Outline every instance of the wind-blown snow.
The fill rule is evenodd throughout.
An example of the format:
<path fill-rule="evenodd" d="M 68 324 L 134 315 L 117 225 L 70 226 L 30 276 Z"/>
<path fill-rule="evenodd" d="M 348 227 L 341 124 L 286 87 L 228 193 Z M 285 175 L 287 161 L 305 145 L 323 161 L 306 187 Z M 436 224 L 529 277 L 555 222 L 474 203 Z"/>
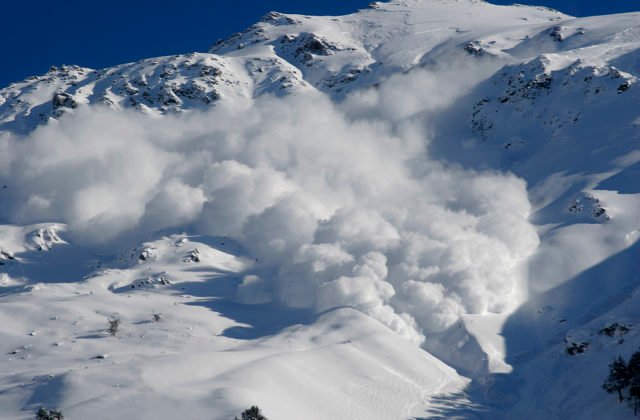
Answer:
<path fill-rule="evenodd" d="M 74 417 L 91 417 L 124 400 L 123 415 L 178 416 L 188 408 L 194 415 L 228 419 L 255 402 L 272 418 L 325 418 L 478 417 L 482 418 L 631 417 L 631 411 L 607 398 L 600 388 L 609 358 L 637 350 L 638 298 L 637 253 L 640 234 L 638 172 L 638 68 L 640 45 L 637 13 L 578 19 L 544 8 L 496 6 L 477 0 L 394 0 L 342 17 L 317 17 L 270 13 L 252 27 L 212 46 L 209 52 L 154 58 L 98 71 L 66 65 L 0 90 L 0 319 L 12 317 L 0 331 L 1 350 L 8 353 L 0 365 L 0 403 L 16 418 L 42 404 L 59 407 Z M 123 317 L 123 335 L 105 337 L 105 320 L 116 311 Z M 616 322 L 627 327 L 624 337 L 603 335 L 602 329 Z M 166 315 L 160 323 L 148 320 L 156 310 Z"/>
<path fill-rule="evenodd" d="M 25 138 L 5 138 L 10 162 L 0 181 L 11 186 L 1 214 L 12 222 L 26 224 L 44 220 L 58 220 L 68 224 L 74 242 L 101 245 L 149 235 L 164 229 L 191 227 L 197 233 L 236 238 L 261 267 L 238 290 L 243 300 L 257 300 L 250 290 L 259 290 L 260 300 L 276 300 L 293 307 L 311 308 L 320 311 L 344 305 L 357 308 L 419 343 L 423 333 L 441 330 L 453 324 L 461 313 L 505 312 L 515 306 L 524 279 L 515 269 L 518 262 L 535 251 L 538 241 L 534 228 L 526 221 L 530 210 L 525 183 L 511 174 L 467 171 L 429 160 L 425 147 L 427 138 L 420 125 L 404 121 L 401 131 L 384 122 L 346 119 L 325 97 L 266 98 L 234 108 L 222 106 L 206 113 L 156 119 L 140 115 L 126 115 L 105 110 L 84 110 L 38 130 Z"/>

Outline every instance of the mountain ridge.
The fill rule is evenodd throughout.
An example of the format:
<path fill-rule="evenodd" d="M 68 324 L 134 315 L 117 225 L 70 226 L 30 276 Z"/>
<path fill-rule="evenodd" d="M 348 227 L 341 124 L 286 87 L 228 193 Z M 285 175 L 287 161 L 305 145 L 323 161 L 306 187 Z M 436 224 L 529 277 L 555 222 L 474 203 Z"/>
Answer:
<path fill-rule="evenodd" d="M 27 418 L 36 404 L 56 405 L 76 417 L 108 418 L 115 400 L 128 402 L 116 410 L 125 417 L 137 410 L 152 416 L 178 415 L 193 404 L 195 414 L 226 418 L 257 402 L 268 415 L 288 420 L 307 410 L 310 418 L 483 418 L 630 417 L 632 412 L 599 389 L 612 356 L 628 356 L 639 346 L 636 262 L 640 201 L 637 182 L 640 130 L 639 112 L 640 12 L 578 19 L 547 8 L 492 5 L 480 0 L 396 0 L 343 16 L 309 16 L 271 12 L 247 29 L 213 45 L 209 51 L 147 59 L 99 70 L 64 65 L 0 90 L 0 253 L 0 296 L 3 318 L 22 311 L 16 322 L 0 330 L 6 356 L 0 364 L 0 401 L 15 418 Z M 107 338 L 100 326 L 118 314 L 126 334 Z M 122 249 L 110 243 L 120 234 L 137 245 Z M 615 324 L 627 329 L 621 337 L 601 333 Z M 283 395 L 296 395 L 300 403 L 286 405 Z M 173 381 L 174 364 L 185 368 Z M 164 322 L 150 320 L 161 311 Z"/>

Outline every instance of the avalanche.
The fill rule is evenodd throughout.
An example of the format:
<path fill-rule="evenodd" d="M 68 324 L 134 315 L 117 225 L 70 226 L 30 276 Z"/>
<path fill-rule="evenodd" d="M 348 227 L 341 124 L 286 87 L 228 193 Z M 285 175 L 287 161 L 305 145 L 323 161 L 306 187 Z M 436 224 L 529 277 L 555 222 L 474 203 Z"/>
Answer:
<path fill-rule="evenodd" d="M 494 5 L 478 0 L 392 0 L 346 16 L 322 17 L 271 13 L 251 27 L 198 53 L 149 59 L 100 70 L 65 65 L 0 90 L 0 352 L 0 418 L 32 418 L 39 407 L 60 409 L 67 418 L 232 418 L 251 405 L 259 405 L 269 419 L 310 419 L 483 418 L 632 418 L 632 411 L 601 389 L 608 363 L 619 354 L 627 359 L 638 347 L 638 238 L 640 229 L 638 71 L 640 40 L 639 13 L 577 19 L 546 8 Z M 107 333 L 110 318 L 121 320 L 115 335 Z"/>

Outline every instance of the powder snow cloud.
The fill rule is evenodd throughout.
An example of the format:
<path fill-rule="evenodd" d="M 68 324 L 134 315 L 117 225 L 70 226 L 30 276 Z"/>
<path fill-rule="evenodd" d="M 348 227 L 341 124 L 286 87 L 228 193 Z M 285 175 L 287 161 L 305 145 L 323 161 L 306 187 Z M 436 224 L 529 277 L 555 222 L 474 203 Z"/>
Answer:
<path fill-rule="evenodd" d="M 51 221 L 67 223 L 75 241 L 96 246 L 149 237 L 161 229 L 186 229 L 210 235 L 228 235 L 240 241 L 252 257 L 258 258 L 263 269 L 246 275 L 236 297 L 246 303 L 278 301 L 292 307 L 312 308 L 317 311 L 349 305 L 369 314 L 413 341 L 420 342 L 427 333 L 440 331 L 452 325 L 462 313 L 506 312 L 516 304 L 524 278 L 517 266 L 538 247 L 538 235 L 527 219 L 530 211 L 525 182 L 511 174 L 470 171 L 429 159 L 426 119 L 416 117 L 416 110 L 431 110 L 451 104 L 460 92 L 441 92 L 439 102 L 405 98 L 419 94 L 416 83 L 436 83 L 433 78 L 414 76 L 392 80 L 382 89 L 393 89 L 394 95 L 364 92 L 337 105 L 321 94 L 282 98 L 266 98 L 217 106 L 212 111 L 156 118 L 85 107 L 22 138 L 5 133 L 0 140 L 0 182 L 10 186 L 0 207 L 0 218 L 16 223 Z M 406 104 L 393 113 L 385 98 Z"/>

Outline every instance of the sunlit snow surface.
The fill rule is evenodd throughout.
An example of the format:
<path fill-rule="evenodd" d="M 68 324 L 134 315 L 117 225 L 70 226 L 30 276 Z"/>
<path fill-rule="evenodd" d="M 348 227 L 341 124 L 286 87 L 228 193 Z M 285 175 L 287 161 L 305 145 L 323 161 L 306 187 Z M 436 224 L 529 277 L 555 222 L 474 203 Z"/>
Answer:
<path fill-rule="evenodd" d="M 471 0 L 397 0 L 341 17 L 316 17 L 271 13 L 251 28 L 213 46 L 209 52 L 151 59 L 97 71 L 67 65 L 0 90 L 0 267 L 0 418 L 31 418 L 38 407 L 60 408 L 67 418 L 230 418 L 257 403 L 270 419 L 523 418 L 631 418 L 633 412 L 600 389 L 611 358 L 637 350 L 640 190 L 638 182 L 640 14 L 575 19 L 545 8 L 502 7 Z M 615 322 L 630 328 L 623 336 L 600 333 Z M 106 333 L 110 316 L 122 320 L 116 337 Z M 587 350 L 571 357 L 566 349 L 579 347 Z"/>

